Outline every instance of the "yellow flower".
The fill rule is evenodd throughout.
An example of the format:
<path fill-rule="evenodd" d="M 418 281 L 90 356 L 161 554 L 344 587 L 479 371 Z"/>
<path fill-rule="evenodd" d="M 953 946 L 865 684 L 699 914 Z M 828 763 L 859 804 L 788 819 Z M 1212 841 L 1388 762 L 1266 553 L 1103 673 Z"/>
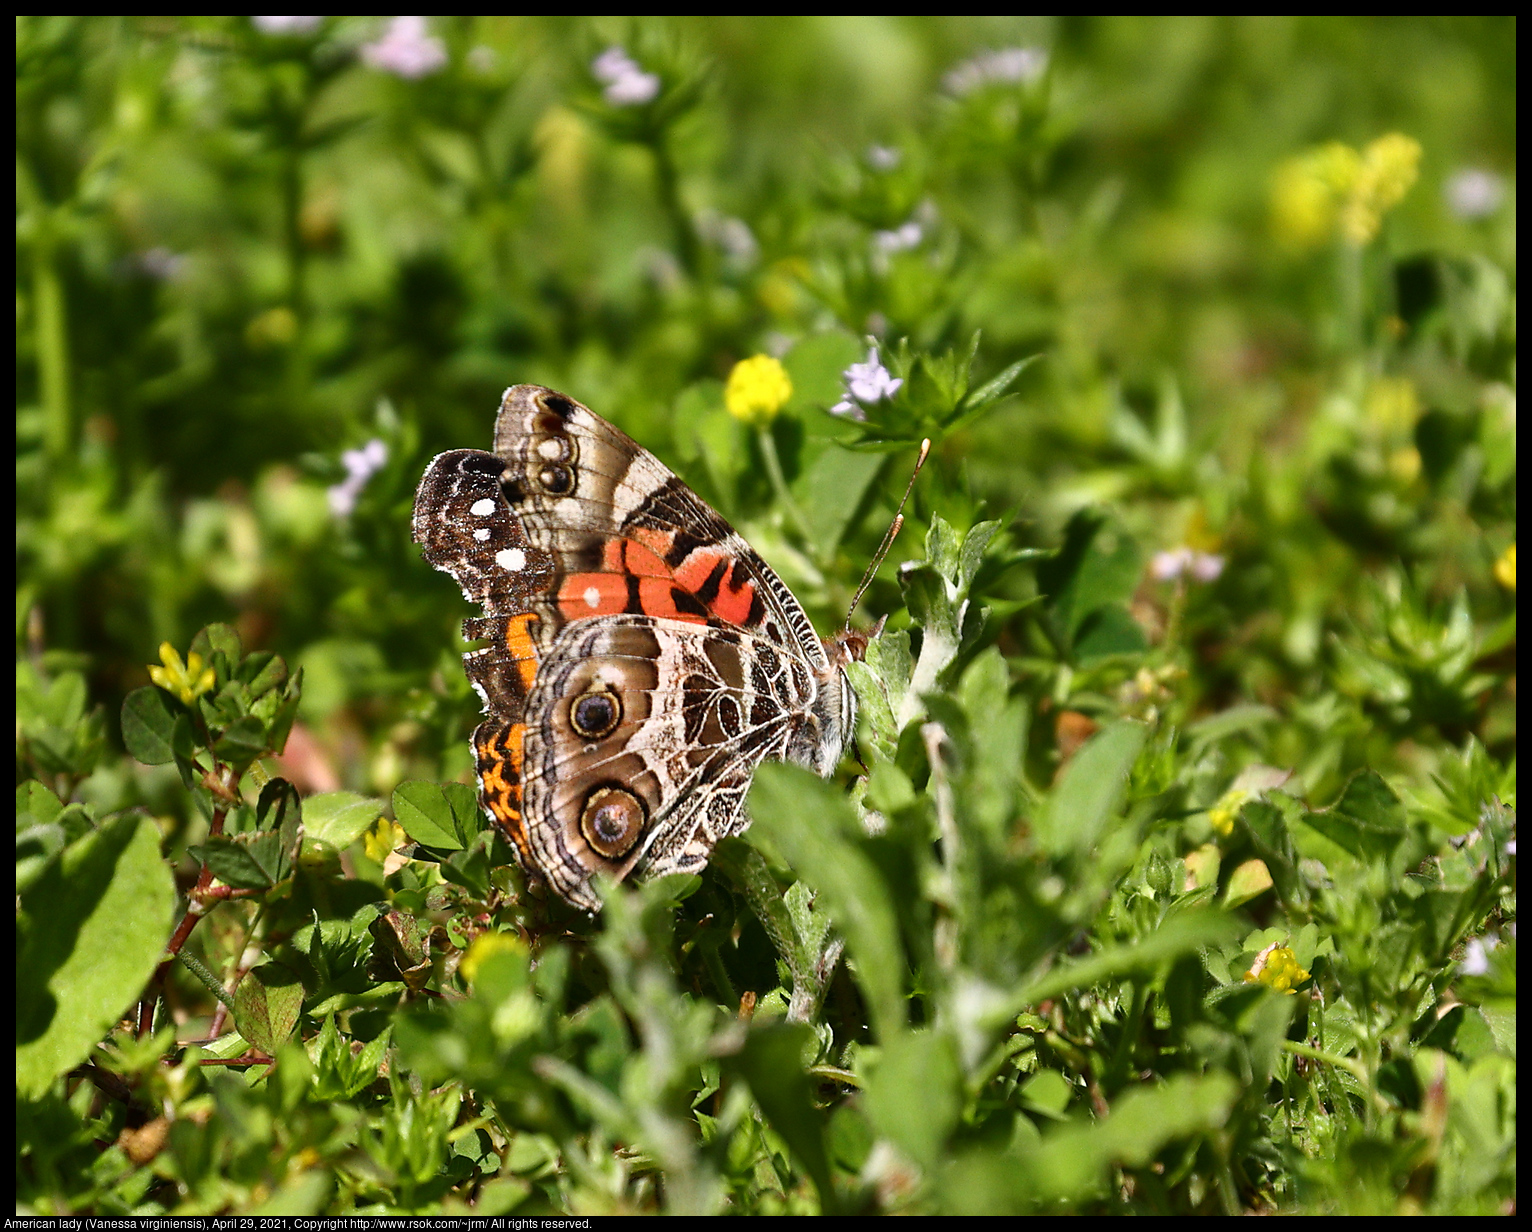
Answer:
<path fill-rule="evenodd" d="M 1287 995 L 1293 995 L 1297 986 L 1310 978 L 1311 973 L 1302 968 L 1290 947 L 1273 944 L 1260 952 L 1249 970 L 1242 976 L 1245 982 L 1263 984 Z"/>
<path fill-rule="evenodd" d="M 762 353 L 736 363 L 729 376 L 725 391 L 725 402 L 728 412 L 736 418 L 753 425 L 765 425 L 775 417 L 792 394 L 792 385 L 782 364 L 776 359 Z"/>
<path fill-rule="evenodd" d="M 1503 587 L 1513 592 L 1516 590 L 1516 546 L 1513 542 L 1496 561 L 1493 567 L 1493 574 L 1497 582 Z"/>
<path fill-rule="evenodd" d="M 1271 202 L 1274 228 L 1279 236 L 1294 247 L 1305 248 L 1323 243 L 1338 231 L 1351 244 L 1360 247 L 1375 238 L 1383 215 L 1400 201 L 1417 178 L 1422 149 L 1419 143 L 1403 134 L 1392 133 L 1376 139 L 1361 152 L 1336 141 L 1286 160 L 1273 177 Z"/>
<path fill-rule="evenodd" d="M 1422 149 L 1418 141 L 1394 132 L 1372 142 L 1364 152 L 1359 173 L 1341 213 L 1341 230 L 1346 239 L 1355 246 L 1363 246 L 1376 236 L 1383 215 L 1401 200 L 1416 180 Z"/>
<path fill-rule="evenodd" d="M 298 319 L 291 309 L 284 306 L 277 306 L 262 312 L 247 323 L 245 333 L 247 344 L 254 349 L 278 348 L 287 346 L 295 340 L 299 326 Z"/>
<path fill-rule="evenodd" d="M 375 824 L 363 834 L 364 852 L 368 858 L 380 864 L 384 863 L 391 854 L 406 843 L 407 835 L 403 828 L 389 818 L 380 816 Z"/>
<path fill-rule="evenodd" d="M 1356 151 L 1340 143 L 1331 143 L 1288 160 L 1280 166 L 1273 180 L 1272 205 L 1274 226 L 1279 235 L 1295 247 L 1304 248 L 1322 243 L 1333 233 L 1339 202 L 1349 194 L 1357 178 L 1361 160 Z"/>
<path fill-rule="evenodd" d="M 1421 414 L 1420 398 L 1412 381 L 1406 377 L 1379 377 L 1371 382 L 1364 399 L 1364 408 L 1369 419 L 1381 429 L 1396 436 L 1411 433 Z"/>
<path fill-rule="evenodd" d="M 153 683 L 176 696 L 185 704 L 189 705 L 198 697 L 214 687 L 216 675 L 212 667 L 203 667 L 201 656 L 194 652 L 189 654 L 184 665 L 178 653 L 168 641 L 160 646 L 160 655 L 163 666 L 149 665 L 148 672 Z"/>
<path fill-rule="evenodd" d="M 1404 483 L 1412 483 L 1420 474 L 1422 467 L 1421 455 L 1415 446 L 1405 446 L 1393 452 L 1389 457 L 1387 463 L 1389 472 Z"/>
<path fill-rule="evenodd" d="M 1209 812 L 1209 819 L 1213 828 L 1220 836 L 1227 837 L 1232 833 L 1234 821 L 1243 805 L 1250 796 L 1249 792 L 1240 788 L 1232 788 L 1222 796 Z"/>
<path fill-rule="evenodd" d="M 468 983 L 472 984 L 480 967 L 486 959 L 503 952 L 526 954 L 527 946 L 516 934 L 504 932 L 484 932 L 474 939 L 459 965 L 458 971 Z"/>

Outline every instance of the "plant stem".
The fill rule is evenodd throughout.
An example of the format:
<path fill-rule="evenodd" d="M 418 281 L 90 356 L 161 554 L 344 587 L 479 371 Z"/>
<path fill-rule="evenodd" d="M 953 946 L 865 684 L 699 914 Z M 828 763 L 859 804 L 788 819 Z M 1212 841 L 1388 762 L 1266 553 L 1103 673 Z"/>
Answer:
<path fill-rule="evenodd" d="M 757 428 L 757 437 L 770 481 L 776 497 L 819 568 L 824 568 L 808 526 L 806 519 L 789 490 L 784 477 L 774 439 L 769 427 L 764 425 Z"/>
<path fill-rule="evenodd" d="M 57 267 L 56 210 L 49 206 L 29 168 L 18 161 L 17 189 L 23 222 L 30 222 L 34 334 L 41 406 L 44 413 L 44 445 L 49 458 L 56 461 L 67 455 L 72 437 L 69 380 L 69 355 L 65 293 Z"/>
<path fill-rule="evenodd" d="M 679 175 L 663 132 L 654 139 L 652 145 L 656 166 L 657 187 L 662 206 L 669 217 L 676 235 L 677 253 L 682 267 L 690 278 L 697 279 L 700 273 L 699 264 L 700 253 L 696 235 L 679 196 Z"/>

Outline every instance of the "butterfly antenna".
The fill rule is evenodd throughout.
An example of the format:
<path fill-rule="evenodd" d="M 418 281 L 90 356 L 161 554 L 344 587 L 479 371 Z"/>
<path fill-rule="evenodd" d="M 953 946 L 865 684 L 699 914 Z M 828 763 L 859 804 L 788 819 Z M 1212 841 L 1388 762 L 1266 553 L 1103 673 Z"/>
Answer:
<path fill-rule="evenodd" d="M 851 617 L 890 549 L 903 524 L 904 518 L 902 511 L 909 498 L 916 480 L 927 458 L 931 443 L 928 438 L 922 441 L 917 461 L 895 515 L 880 545 L 866 571 L 847 611 L 845 627 L 849 630 Z"/>

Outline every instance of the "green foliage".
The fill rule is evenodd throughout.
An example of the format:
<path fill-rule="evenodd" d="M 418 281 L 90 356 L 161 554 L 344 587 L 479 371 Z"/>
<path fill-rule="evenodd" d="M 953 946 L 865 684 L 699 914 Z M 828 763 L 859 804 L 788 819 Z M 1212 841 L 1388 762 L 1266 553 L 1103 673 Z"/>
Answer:
<path fill-rule="evenodd" d="M 1515 27 L 1500 19 L 582 19 L 18 18 L 17 1176 L 19 1212 L 160 1215 L 1507 1213 L 1515 1199 Z M 478 706 L 459 665 L 464 603 L 408 542 L 413 487 L 435 450 L 486 445 L 499 390 L 522 380 L 565 389 L 655 451 L 762 551 L 824 630 L 841 622 L 926 437 L 933 450 L 865 606 L 888 621 L 849 673 L 860 712 L 854 752 L 831 781 L 776 763 L 757 771 L 747 834 L 720 844 L 703 875 L 606 887 L 595 919 L 531 887 L 477 804 L 466 737 Z M 735 418 L 723 394 L 736 361 L 777 354 L 793 390 L 768 423 Z"/>

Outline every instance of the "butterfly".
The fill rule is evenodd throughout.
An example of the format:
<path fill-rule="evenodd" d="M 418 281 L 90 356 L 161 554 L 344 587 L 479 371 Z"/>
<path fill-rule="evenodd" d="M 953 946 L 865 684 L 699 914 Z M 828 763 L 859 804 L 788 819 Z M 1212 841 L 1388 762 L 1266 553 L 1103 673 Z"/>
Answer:
<path fill-rule="evenodd" d="M 428 564 L 451 575 L 482 613 L 463 622 L 464 638 L 487 643 L 464 656 L 466 675 L 484 702 L 484 717 L 472 737 L 482 809 L 508 838 L 522 867 L 572 905 L 594 912 L 601 904 L 591 882 L 599 871 L 620 880 L 700 871 L 718 842 L 750 824 L 744 803 L 755 769 L 766 759 L 794 762 L 829 777 L 855 729 L 856 702 L 844 666 L 863 655 L 870 635 L 845 629 L 822 640 L 789 588 L 723 518 L 648 451 L 580 403 L 545 386 L 517 385 L 505 392 L 496 421 L 493 453 L 459 448 L 431 461 L 416 493 L 412 534 Z"/>

